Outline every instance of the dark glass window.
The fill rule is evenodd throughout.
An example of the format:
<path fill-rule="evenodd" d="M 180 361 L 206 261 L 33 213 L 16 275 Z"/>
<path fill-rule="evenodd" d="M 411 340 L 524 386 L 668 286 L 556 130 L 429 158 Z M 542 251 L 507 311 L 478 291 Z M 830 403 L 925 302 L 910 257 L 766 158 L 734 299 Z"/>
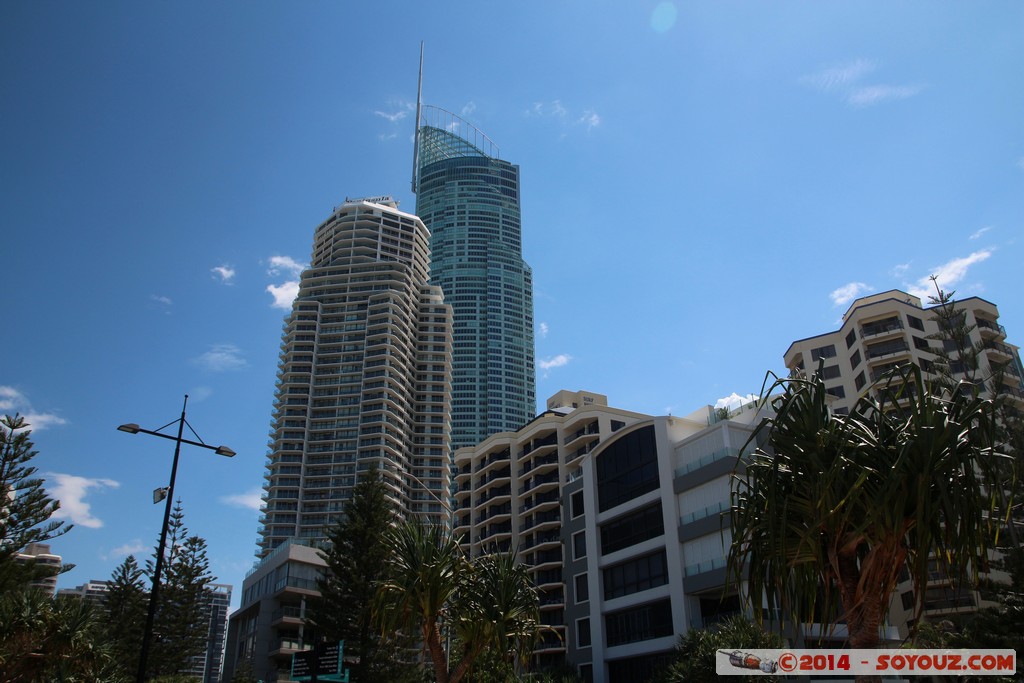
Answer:
<path fill-rule="evenodd" d="M 835 345 L 829 345 L 813 349 L 812 348 L 811 354 L 812 360 L 816 361 L 822 358 L 829 358 L 837 356 L 836 355 Z"/>
<path fill-rule="evenodd" d="M 924 330 L 924 326 L 922 320 L 914 316 L 908 315 L 907 317 L 910 327 L 922 331 Z"/>
<path fill-rule="evenodd" d="M 833 365 L 831 366 L 823 366 L 821 374 L 823 379 L 832 379 L 836 378 L 840 376 L 840 370 L 838 365 Z"/>
<path fill-rule="evenodd" d="M 591 637 L 590 618 L 579 619 L 576 623 L 577 641 L 577 647 L 582 648 L 591 646 Z"/>
<path fill-rule="evenodd" d="M 584 514 L 584 498 L 582 490 L 571 494 L 570 500 L 571 517 L 574 518 Z"/>
<path fill-rule="evenodd" d="M 855 381 L 855 386 L 858 391 L 861 390 L 866 383 L 866 377 L 863 371 L 856 376 Z"/>
<path fill-rule="evenodd" d="M 649 654 L 614 660 L 608 662 L 608 683 L 634 683 L 638 681 L 646 681 L 654 677 L 656 673 L 667 666 L 674 656 L 671 652 Z"/>
<path fill-rule="evenodd" d="M 586 539 L 585 532 L 578 532 L 572 536 L 573 546 L 573 559 L 579 559 L 586 556 Z"/>
<path fill-rule="evenodd" d="M 659 501 L 654 504 L 605 523 L 600 526 L 601 554 L 608 554 L 664 534 L 664 525 L 661 502 Z"/>
<path fill-rule="evenodd" d="M 931 348 L 927 340 L 914 336 L 913 341 L 915 348 L 926 351 L 931 352 Z"/>
<path fill-rule="evenodd" d="M 605 615 L 605 620 L 607 647 L 673 635 L 671 602 L 668 598 L 660 601 Z"/>
<path fill-rule="evenodd" d="M 851 330 L 849 334 L 845 337 L 847 347 L 849 348 L 855 343 L 856 339 L 856 330 Z"/>
<path fill-rule="evenodd" d="M 833 387 L 827 387 L 825 392 L 838 398 L 845 398 L 845 391 L 844 387 L 840 386 Z"/>
<path fill-rule="evenodd" d="M 604 597 L 606 600 L 631 594 L 666 584 L 668 580 L 666 554 L 663 549 L 654 553 L 614 565 L 603 570 Z"/>
<path fill-rule="evenodd" d="M 630 433 L 616 440 L 598 457 L 596 462 L 599 511 L 604 511 L 658 488 L 659 482 L 655 438 L 653 426 L 649 426 Z"/>
<path fill-rule="evenodd" d="M 859 365 L 862 359 L 859 349 L 853 353 L 850 359 L 851 368 L 854 369 Z"/>
<path fill-rule="evenodd" d="M 581 603 L 589 600 L 589 586 L 587 578 L 587 574 L 581 574 L 574 577 L 575 595 L 575 599 L 576 603 Z"/>

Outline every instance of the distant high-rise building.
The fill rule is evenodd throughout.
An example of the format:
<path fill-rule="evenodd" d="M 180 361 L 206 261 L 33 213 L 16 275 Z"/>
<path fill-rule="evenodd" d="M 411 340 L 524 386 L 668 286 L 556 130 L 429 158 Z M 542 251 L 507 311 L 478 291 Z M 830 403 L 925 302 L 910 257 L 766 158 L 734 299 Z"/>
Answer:
<path fill-rule="evenodd" d="M 456 115 L 432 106 L 418 109 L 413 188 L 417 197 L 416 212 L 431 232 L 431 282 L 441 287 L 454 312 L 452 443 L 455 448 L 475 445 L 491 434 L 518 429 L 533 417 L 536 409 L 532 271 L 522 258 L 519 167 L 500 158 L 498 148 L 482 132 Z"/>
<path fill-rule="evenodd" d="M 227 584 L 209 583 L 204 590 L 205 602 L 201 624 L 196 625 L 198 629 L 206 629 L 207 637 L 206 647 L 201 655 L 193 656 L 191 669 L 187 673 L 202 681 L 202 683 L 220 683 L 222 670 L 224 647 L 228 616 L 232 593 L 232 586 Z"/>
<path fill-rule="evenodd" d="M 57 597 L 74 597 L 83 599 L 97 605 L 103 603 L 110 588 L 110 581 L 106 580 L 92 580 L 87 583 L 73 588 L 62 588 L 57 591 Z"/>
<path fill-rule="evenodd" d="M 15 555 L 15 561 L 32 566 L 34 571 L 38 573 L 39 577 L 31 582 L 31 586 L 35 587 L 51 597 L 55 595 L 57 578 L 61 570 L 62 564 L 62 556 L 51 553 L 49 543 L 30 543 L 20 552 Z"/>
<path fill-rule="evenodd" d="M 277 680 L 295 652 L 309 647 L 303 628 L 307 600 L 316 594 L 316 579 L 325 564 L 314 548 L 325 540 L 328 526 L 339 520 L 361 472 L 376 468 L 400 511 L 421 520 L 447 525 L 451 514 L 445 501 L 450 485 L 450 397 L 452 311 L 444 302 L 440 287 L 428 283 L 430 263 L 429 231 L 418 217 L 401 211 L 389 196 L 347 200 L 316 229 L 310 267 L 302 273 L 297 297 L 284 326 L 258 552 L 261 560 L 243 582 L 241 607 L 230 620 L 224 678 L 229 678 L 240 662 L 248 662 L 263 681 Z"/>

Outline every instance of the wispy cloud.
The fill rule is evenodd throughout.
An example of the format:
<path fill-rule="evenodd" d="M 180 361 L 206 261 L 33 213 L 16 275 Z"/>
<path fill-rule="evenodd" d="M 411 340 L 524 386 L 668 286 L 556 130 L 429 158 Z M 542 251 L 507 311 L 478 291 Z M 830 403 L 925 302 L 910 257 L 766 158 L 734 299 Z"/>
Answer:
<path fill-rule="evenodd" d="M 864 59 L 858 59 L 847 63 L 823 69 L 815 73 L 803 76 L 798 80 L 803 84 L 821 92 L 833 94 L 851 106 L 866 107 L 890 100 L 907 99 L 920 93 L 924 87 L 919 85 L 895 85 L 864 82 L 864 78 L 878 69 L 877 63 Z"/>
<path fill-rule="evenodd" d="M 994 249 L 984 249 L 972 253 L 965 257 L 957 257 L 932 269 L 929 274 L 920 278 L 913 284 L 905 285 L 908 292 L 924 300 L 936 294 L 935 285 L 930 278 L 935 277 L 939 287 L 948 292 L 965 279 L 971 267 L 986 260 L 992 256 Z"/>
<path fill-rule="evenodd" d="M 834 306 L 842 306 L 852 301 L 865 292 L 870 291 L 871 287 L 865 283 L 859 282 L 851 282 L 836 289 L 829 294 Z"/>
<path fill-rule="evenodd" d="M 255 511 L 259 511 L 262 505 L 262 490 L 258 488 L 254 488 L 247 492 L 227 495 L 220 497 L 220 502 L 233 507 L 238 507 L 248 509 Z"/>
<path fill-rule="evenodd" d="M 600 116 L 592 110 L 586 110 L 578 120 L 577 123 L 585 126 L 588 132 L 594 128 L 598 127 L 601 122 Z"/>
<path fill-rule="evenodd" d="M 386 134 L 382 133 L 378 135 L 378 140 L 385 141 L 393 139 L 397 137 L 397 133 L 392 133 Z"/>
<path fill-rule="evenodd" d="M 894 265 L 890 270 L 891 276 L 898 278 L 902 278 L 909 269 L 911 264 L 909 263 L 905 263 L 901 264 Z"/>
<path fill-rule="evenodd" d="M 91 489 L 103 490 L 109 488 L 118 488 L 121 484 L 114 480 L 103 478 L 90 478 L 61 473 L 47 473 L 47 477 L 52 479 L 56 485 L 48 488 L 48 493 L 60 502 L 60 507 L 52 517 L 56 519 L 70 519 L 71 523 L 89 528 L 99 528 L 103 526 L 103 521 L 91 514 L 91 505 L 84 500 Z"/>
<path fill-rule="evenodd" d="M 284 310 L 290 310 L 293 302 L 299 291 L 299 284 L 298 277 L 305 268 L 305 265 L 288 256 L 274 255 L 268 261 L 268 275 L 275 276 L 283 275 L 291 279 L 279 284 L 272 284 L 267 286 L 265 291 L 271 294 L 273 298 L 272 307 Z"/>
<path fill-rule="evenodd" d="M 140 539 L 136 538 L 110 550 L 107 554 L 100 555 L 103 560 L 120 559 L 131 555 L 138 556 L 145 551 L 149 550 L 149 546 L 143 543 Z"/>
<path fill-rule="evenodd" d="M 475 111 L 477 107 L 474 101 L 470 101 L 462 107 L 461 112 L 461 116 L 466 117 L 472 115 Z"/>
<path fill-rule="evenodd" d="M 548 324 L 544 322 L 540 322 L 538 328 L 538 333 L 541 338 L 545 338 L 549 332 L 549 328 Z"/>
<path fill-rule="evenodd" d="M 63 425 L 67 423 L 65 419 L 53 413 L 38 412 L 34 410 L 28 399 L 22 392 L 11 386 L 0 386 L 0 412 L 12 415 L 17 412 L 26 421 L 26 428 L 37 431 L 56 425 Z"/>
<path fill-rule="evenodd" d="M 150 295 L 150 299 L 155 302 L 162 304 L 166 306 L 170 306 L 173 304 L 172 300 L 168 297 L 160 295 Z"/>
<path fill-rule="evenodd" d="M 224 284 L 231 285 L 236 274 L 236 270 L 227 264 L 223 264 L 215 267 L 210 270 L 214 278 Z"/>
<path fill-rule="evenodd" d="M 991 230 L 991 226 L 988 226 L 981 228 L 969 236 L 969 240 L 976 240 Z"/>
<path fill-rule="evenodd" d="M 392 123 L 395 123 L 407 117 L 409 114 L 409 110 L 400 110 L 392 112 L 378 111 L 373 112 L 378 116 L 383 118 Z"/>
<path fill-rule="evenodd" d="M 538 361 L 538 365 L 540 369 L 546 372 L 551 369 L 567 365 L 573 358 L 567 354 L 558 354 L 558 355 Z"/>
<path fill-rule="evenodd" d="M 601 125 L 602 120 L 599 114 L 593 109 L 585 109 L 581 111 L 574 111 L 559 99 L 545 102 L 535 102 L 524 111 L 524 115 L 531 118 L 560 121 L 564 131 L 568 130 L 573 127 L 583 127 L 588 132 Z"/>
<path fill-rule="evenodd" d="M 247 362 L 244 357 L 242 351 L 237 346 L 230 344 L 216 344 L 192 361 L 207 370 L 214 372 L 223 372 L 241 369 L 247 366 Z"/>
<path fill-rule="evenodd" d="M 727 408 L 733 410 L 743 405 L 759 399 L 759 395 L 749 394 L 742 396 L 734 392 L 729 395 L 719 399 L 715 402 L 713 407 L 717 409 L 722 408 Z"/>
<path fill-rule="evenodd" d="M 404 120 L 413 115 L 416 109 L 415 103 L 402 100 L 390 102 L 386 108 L 375 110 L 374 114 L 385 121 L 386 130 L 377 135 L 378 141 L 385 142 L 398 138 L 397 131 Z M 287 306 L 290 307 L 290 300 Z"/>

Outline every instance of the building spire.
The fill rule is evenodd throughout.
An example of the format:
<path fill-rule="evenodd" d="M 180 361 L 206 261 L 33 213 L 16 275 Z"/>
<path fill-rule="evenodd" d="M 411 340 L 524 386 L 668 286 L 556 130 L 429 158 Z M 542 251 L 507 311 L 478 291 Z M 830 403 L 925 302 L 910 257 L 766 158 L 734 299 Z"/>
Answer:
<path fill-rule="evenodd" d="M 412 179 L 412 191 L 414 194 L 418 192 L 418 164 L 419 144 L 420 122 L 422 102 L 423 62 L 424 58 L 424 42 L 421 40 L 420 51 L 419 70 L 417 95 L 415 121 L 414 144 Z"/>

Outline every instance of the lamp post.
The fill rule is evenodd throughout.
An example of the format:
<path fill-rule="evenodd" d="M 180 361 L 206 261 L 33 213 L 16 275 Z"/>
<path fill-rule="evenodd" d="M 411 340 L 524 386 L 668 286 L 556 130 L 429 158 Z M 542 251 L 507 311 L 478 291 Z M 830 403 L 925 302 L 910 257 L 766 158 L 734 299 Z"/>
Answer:
<path fill-rule="evenodd" d="M 142 433 L 175 441 L 175 447 L 169 484 L 166 491 L 166 502 L 154 570 L 152 583 L 136 681 L 140 683 L 144 683 L 146 674 L 148 654 L 152 638 L 167 536 L 172 504 L 181 444 L 184 443 L 212 450 L 219 455 L 230 457 L 236 455 L 235 451 L 225 446 L 213 446 L 205 444 L 186 421 L 186 410 L 188 395 L 185 395 L 180 418 L 171 422 L 157 430 L 147 430 L 134 423 L 122 424 L 116 429 L 131 434 Z M 178 424 L 177 436 L 172 436 L 160 431 L 176 423 Z M 183 438 L 183 431 L 186 424 L 198 441 Z M 154 502 L 160 502 L 155 491 Z"/>

